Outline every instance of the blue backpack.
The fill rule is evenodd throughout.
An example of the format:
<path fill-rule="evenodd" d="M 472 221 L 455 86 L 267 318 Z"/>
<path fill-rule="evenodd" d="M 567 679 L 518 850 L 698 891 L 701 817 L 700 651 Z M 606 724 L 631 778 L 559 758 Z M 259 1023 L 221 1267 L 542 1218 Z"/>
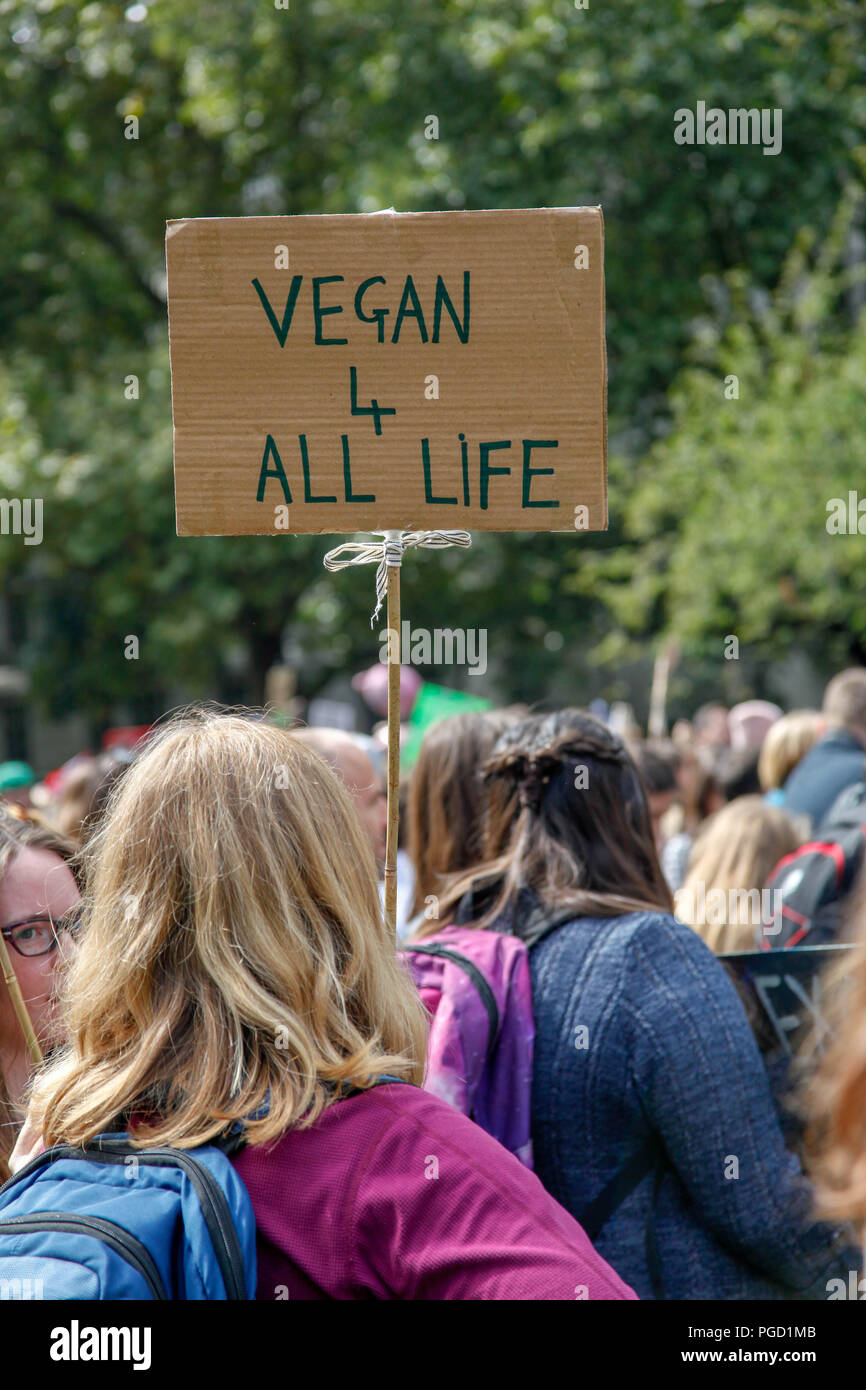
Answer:
<path fill-rule="evenodd" d="M 64 1300 L 251 1300 L 256 1290 L 255 1220 L 251 1200 L 227 1154 L 237 1144 L 210 1144 L 191 1150 L 133 1147 L 125 1134 L 106 1134 L 79 1148 L 62 1144 L 41 1153 L 0 1188 L 0 1298 Z"/>

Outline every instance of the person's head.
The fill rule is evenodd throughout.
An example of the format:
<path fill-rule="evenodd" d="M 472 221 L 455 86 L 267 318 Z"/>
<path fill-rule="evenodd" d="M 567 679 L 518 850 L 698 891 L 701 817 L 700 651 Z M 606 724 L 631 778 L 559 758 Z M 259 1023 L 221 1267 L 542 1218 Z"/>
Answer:
<path fill-rule="evenodd" d="M 694 740 L 699 744 L 714 748 L 728 747 L 730 740 L 730 731 L 728 725 L 728 711 L 723 705 L 716 703 L 708 703 L 700 707 L 696 712 L 693 719 Z"/>
<path fill-rule="evenodd" d="M 826 687 L 822 709 L 827 726 L 831 729 L 844 729 L 866 746 L 866 668 L 850 668 L 834 676 Z"/>
<path fill-rule="evenodd" d="M 676 773 L 683 806 L 683 829 L 692 835 L 706 818 L 724 805 L 724 799 L 717 782 L 714 767 L 714 760 L 710 751 L 689 741 L 680 747 L 680 762 Z"/>
<path fill-rule="evenodd" d="M 490 782 L 500 781 L 518 798 L 519 814 L 506 852 L 467 876 L 467 883 L 486 881 L 499 886 L 495 902 L 474 925 L 485 926 L 500 916 L 514 915 L 522 890 L 527 890 L 544 908 L 574 910 L 574 914 L 610 917 L 636 910 L 672 910 L 672 901 L 658 861 L 647 803 L 637 770 L 621 739 L 593 716 L 573 708 L 525 721 L 502 735 L 484 769 Z"/>
<path fill-rule="evenodd" d="M 761 892 L 778 860 L 798 847 L 802 838 L 793 820 L 782 809 L 769 805 L 761 796 L 745 796 L 727 804 L 706 821 L 693 845 L 684 882 L 675 896 L 677 916 L 695 929 L 716 953 L 753 950 L 763 922 Z"/>
<path fill-rule="evenodd" d="M 98 822 L 116 780 L 122 775 L 131 759 L 131 753 L 124 757 L 114 753 L 103 753 L 95 757 L 83 758 L 70 772 L 63 783 L 52 811 L 52 820 L 61 834 L 80 845 L 89 837 Z"/>
<path fill-rule="evenodd" d="M 647 799 L 656 847 L 660 850 L 664 842 L 664 836 L 661 825 L 663 817 L 682 797 L 677 773 L 682 759 L 673 744 L 650 740 L 629 743 L 628 747 L 641 779 Z"/>
<path fill-rule="evenodd" d="M 732 707 L 728 714 L 728 725 L 730 736 L 731 747 L 737 750 L 745 748 L 760 749 L 767 733 L 782 716 L 782 710 L 778 705 L 764 700 L 753 699 L 741 703 Z"/>
<path fill-rule="evenodd" d="M 371 847 L 345 786 L 305 741 L 260 719 L 202 708 L 162 726 L 117 785 L 98 829 L 84 851 L 88 885 L 82 937 L 65 991 L 66 1049 L 35 1083 L 29 1119 L 46 1141 L 84 1142 L 119 1118 L 142 1117 L 137 1140 L 191 1147 L 207 1141 L 256 1113 L 246 1128 L 250 1144 L 270 1142 L 290 1127 L 305 1127 L 337 1097 L 341 1084 L 367 1086 L 383 1072 L 421 1083 L 428 1019 L 383 920 Z"/>
<path fill-rule="evenodd" d="M 40 1046 L 45 1050 L 57 1041 L 56 997 L 61 965 L 67 958 L 70 936 L 59 927 L 79 901 L 78 885 L 69 864 L 74 847 L 31 816 L 25 819 L 0 808 L 0 928 L 10 961 Z M 5 1175 L 5 1166 L 14 1141 L 14 1111 L 22 1097 L 20 1093 L 29 1068 L 25 1039 L 7 984 L 0 978 L 0 1179 Z"/>
<path fill-rule="evenodd" d="M 716 762 L 715 777 L 721 795 L 725 802 L 731 802 L 739 798 L 760 794 L 761 788 L 758 771 L 759 750 L 755 748 L 745 748 L 737 749 L 730 748 L 721 751 Z"/>
<path fill-rule="evenodd" d="M 822 724 L 821 717 L 817 711 L 799 710 L 784 715 L 768 729 L 761 747 L 758 762 L 758 774 L 762 790 L 766 792 L 781 788 L 793 770 L 809 750 L 820 735 Z"/>
<path fill-rule="evenodd" d="M 466 713 L 447 717 L 432 725 L 425 733 L 409 781 L 408 804 L 409 849 L 416 874 L 415 897 L 411 911 L 413 916 L 423 911 L 427 897 L 440 895 L 445 879 L 502 852 L 515 817 L 516 798 L 512 790 L 501 784 L 486 787 L 480 770 L 502 732 L 517 723 L 517 717 L 504 710 Z"/>
<path fill-rule="evenodd" d="M 387 802 L 382 783 L 368 754 L 344 731 L 330 728 L 312 727 L 295 729 L 291 735 L 313 750 L 331 766 L 352 796 L 356 811 L 369 838 L 379 874 L 384 868 L 387 830 Z"/>

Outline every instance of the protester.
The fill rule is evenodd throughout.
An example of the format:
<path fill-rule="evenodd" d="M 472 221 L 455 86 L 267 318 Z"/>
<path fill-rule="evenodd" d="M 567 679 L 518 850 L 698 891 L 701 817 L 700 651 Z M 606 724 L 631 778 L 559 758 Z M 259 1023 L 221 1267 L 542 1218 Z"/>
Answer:
<path fill-rule="evenodd" d="M 694 716 L 692 725 L 695 742 L 715 754 L 730 745 L 730 732 L 728 724 L 728 712 L 725 706 L 715 703 L 710 703 L 699 707 Z"/>
<path fill-rule="evenodd" d="M 725 802 L 730 802 L 742 797 L 760 794 L 761 788 L 758 771 L 759 751 L 758 747 L 742 747 L 737 749 L 729 748 L 720 752 L 715 767 L 715 776 L 721 795 Z"/>
<path fill-rule="evenodd" d="M 59 929 L 80 898 L 76 881 L 67 864 L 74 848 L 33 818 L 19 818 L 0 808 L 0 930 L 40 1047 L 45 1050 L 55 1038 L 55 999 L 59 966 L 65 958 L 69 936 Z M 9 1176 L 8 1162 L 23 1115 L 22 1104 L 34 1065 L 6 982 L 0 978 L 0 1182 Z"/>
<path fill-rule="evenodd" d="M 669 887 L 673 893 L 680 887 L 685 876 L 696 833 L 707 818 L 724 805 L 724 799 L 719 788 L 709 756 L 705 749 L 690 744 L 679 747 L 680 760 L 677 772 L 677 780 L 681 796 L 679 825 L 664 842 L 660 856 L 660 863 Z"/>
<path fill-rule="evenodd" d="M 840 793 L 851 784 L 863 780 L 866 763 L 866 668 L 849 668 L 836 676 L 827 684 L 822 709 L 826 730 L 796 766 L 785 782 L 785 807 L 792 814 L 803 814 L 809 816 L 816 830 Z"/>
<path fill-rule="evenodd" d="M 758 763 L 759 780 L 766 799 L 774 805 L 784 805 L 786 798 L 783 789 L 786 780 L 821 735 L 822 719 L 816 710 L 797 710 L 786 714 L 772 724 L 768 730 L 761 746 Z"/>
<path fill-rule="evenodd" d="M 677 918 L 689 924 L 716 954 L 754 950 L 760 941 L 762 923 L 773 915 L 761 897 L 768 878 L 779 860 L 796 849 L 802 840 L 794 822 L 781 809 L 767 804 L 762 797 L 748 796 L 731 801 L 706 822 L 693 846 L 684 883 L 675 897 Z"/>
<path fill-rule="evenodd" d="M 637 768 L 646 797 L 657 851 L 661 850 L 666 838 L 662 823 L 667 812 L 678 803 L 680 796 L 677 774 L 680 763 L 680 756 L 673 744 L 662 744 L 652 740 L 628 742 L 627 747 Z"/>
<path fill-rule="evenodd" d="M 61 784 L 55 803 L 47 813 L 61 835 L 80 846 L 96 826 L 115 782 L 123 773 L 134 755 L 129 749 L 117 750 L 78 761 Z"/>
<path fill-rule="evenodd" d="M 764 700 L 753 699 L 745 701 L 732 707 L 728 713 L 728 726 L 731 748 L 736 751 L 747 748 L 759 750 L 768 732 L 781 717 L 783 712 L 778 705 Z"/>
<path fill-rule="evenodd" d="M 331 766 L 352 796 L 356 811 L 368 835 L 379 874 L 383 871 L 385 858 L 387 825 L 387 808 L 384 788 L 368 754 L 363 751 L 349 734 L 342 730 L 319 727 L 293 729 L 292 737 L 298 739 L 322 757 Z"/>
<path fill-rule="evenodd" d="M 415 869 L 415 893 L 407 936 L 422 919 L 443 923 L 441 898 L 450 876 L 464 871 L 500 851 L 503 827 L 510 827 L 514 819 L 515 799 L 500 789 L 488 796 L 481 775 L 481 765 L 490 754 L 499 736 L 518 719 L 506 711 L 486 711 L 452 715 L 433 724 L 425 733 L 409 781 L 408 808 L 409 850 Z"/>
<path fill-rule="evenodd" d="M 532 1174 L 470 1120 L 421 1089 L 427 1027 L 423 1008 L 381 917 L 371 845 L 344 787 L 305 739 L 263 722 L 206 710 L 172 722 L 158 732 L 118 785 L 106 816 L 88 845 L 86 925 L 65 996 L 68 1048 L 36 1079 L 28 1131 L 42 1143 L 84 1143 L 100 1132 L 127 1127 L 141 1147 L 164 1144 L 192 1148 L 242 1124 L 249 1144 L 234 1161 L 256 1211 L 259 1299 L 626 1299 L 634 1296 Z M 21 1143 L 18 1159 L 35 1147 Z"/>
<path fill-rule="evenodd" d="M 738 1299 L 821 1296 L 826 1281 L 845 1258 L 835 1247 L 845 1236 L 809 1222 L 799 1162 L 786 1151 L 761 1058 L 738 996 L 723 967 L 691 928 L 676 920 L 656 854 L 649 811 L 634 764 L 620 740 L 591 716 L 569 709 L 512 732 L 506 752 L 498 745 L 487 772 L 516 791 L 522 807 L 510 850 L 501 860 L 476 925 L 514 932 L 530 944 L 535 1037 L 532 1101 L 535 1169 L 553 1195 L 575 1215 L 609 1198 L 613 1216 L 603 1224 L 595 1246 L 643 1296 Z M 493 865 L 484 865 L 467 878 L 467 889 L 492 879 Z M 573 914 L 568 922 L 546 932 L 546 921 L 559 920 L 564 908 Z M 611 1185 L 621 1185 L 619 1207 L 611 1196 Z"/>

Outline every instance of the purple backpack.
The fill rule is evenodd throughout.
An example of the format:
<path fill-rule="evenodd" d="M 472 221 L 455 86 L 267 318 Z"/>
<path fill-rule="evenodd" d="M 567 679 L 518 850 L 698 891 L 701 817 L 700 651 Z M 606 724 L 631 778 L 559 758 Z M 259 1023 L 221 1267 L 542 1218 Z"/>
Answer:
<path fill-rule="evenodd" d="M 532 1168 L 530 1105 L 534 1034 L 534 1022 L 527 946 L 519 938 L 490 930 L 449 926 L 420 942 L 407 944 L 402 951 L 422 999 L 432 1017 L 425 1089 L 446 1101 L 478 1123 L 528 1167 Z"/>

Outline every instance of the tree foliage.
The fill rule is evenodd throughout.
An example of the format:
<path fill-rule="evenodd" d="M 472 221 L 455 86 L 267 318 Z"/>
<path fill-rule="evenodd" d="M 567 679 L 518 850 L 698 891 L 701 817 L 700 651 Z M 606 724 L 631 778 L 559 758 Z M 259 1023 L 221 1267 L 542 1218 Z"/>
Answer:
<path fill-rule="evenodd" d="M 861 533 L 857 488 L 862 482 L 862 427 L 866 382 L 866 314 L 860 311 L 865 266 L 845 267 L 844 256 L 862 200 L 854 190 L 841 202 L 832 231 L 819 246 L 805 233 L 798 238 L 774 294 L 766 296 L 741 272 L 729 274 L 727 322 L 707 321 L 695 338 L 691 364 L 683 369 L 671 394 L 671 430 L 649 450 L 640 477 L 629 486 L 618 550 L 589 558 L 575 581 L 601 598 L 615 619 L 600 657 L 621 658 L 636 634 L 654 631 L 661 643 L 673 637 L 688 649 L 713 649 L 720 658 L 727 634 L 758 650 L 765 662 L 800 646 L 829 664 L 866 660 L 866 601 L 860 581 L 866 518 L 866 489 Z M 624 482 L 630 465 L 622 456 L 613 462 L 612 477 Z M 854 321 L 845 329 L 846 303 Z M 834 519 L 845 503 L 841 529 Z M 850 518 L 849 494 L 857 495 Z"/>
<path fill-rule="evenodd" d="M 806 450 L 817 448 L 841 482 L 854 474 L 850 417 L 796 434 L 778 382 L 776 414 L 755 415 L 760 374 L 789 348 L 746 334 L 739 348 L 743 393 L 723 425 L 711 423 L 712 372 L 696 378 L 687 354 L 700 319 L 721 332 L 738 282 L 772 289 L 798 236 L 825 237 L 842 193 L 866 166 L 862 88 L 864 9 L 852 0 L 819 0 L 799 7 L 720 0 L 662 0 L 654 6 L 575 6 L 568 0 L 451 0 L 424 7 L 365 0 L 309 0 L 284 11 L 261 0 L 216 0 L 208 5 L 0 0 L 0 147 L 3 157 L 0 257 L 0 489 L 43 489 L 46 537 L 38 549 L 0 536 L 0 576 L 9 593 L 27 595 L 35 610 L 25 655 L 38 695 L 54 710 L 80 705 L 98 720 L 120 699 L 158 707 L 167 683 L 261 699 L 261 679 L 288 630 L 307 654 L 307 694 L 333 672 L 372 658 L 367 586 L 354 575 L 323 579 L 321 538 L 176 539 L 173 523 L 163 238 L 166 219 L 196 216 L 602 203 L 606 215 L 612 531 L 603 537 L 479 536 L 470 556 L 414 556 L 404 571 L 406 602 L 416 624 L 487 626 L 501 694 L 531 699 L 552 688 L 582 699 L 599 637 L 639 619 L 646 644 L 671 625 L 697 644 L 722 625 L 783 646 L 821 602 L 797 567 L 797 537 L 764 539 L 771 584 L 747 584 L 755 525 L 806 517 Z M 684 148 L 673 143 L 674 111 L 697 103 L 783 109 L 784 148 L 773 158 L 756 146 Z M 635 522 L 636 496 L 650 497 L 661 470 L 653 447 L 671 412 L 682 463 L 663 505 L 644 504 L 670 540 L 669 579 L 658 579 L 665 538 Z M 704 463 L 724 457 L 743 509 L 689 470 L 690 451 Z M 749 481 L 778 467 L 805 480 L 767 511 L 767 489 Z M 140 662 L 121 660 L 126 631 L 141 635 Z M 793 565 L 794 607 L 778 598 L 785 564 Z M 849 321 L 844 302 L 827 303 L 828 331 Z M 829 582 L 845 587 L 841 558 L 823 566 Z M 439 140 L 424 138 L 425 117 L 438 115 Z M 139 399 L 123 395 L 127 376 L 139 376 Z M 627 584 L 601 566 L 629 563 Z M 691 412 L 704 422 L 690 443 Z"/>

